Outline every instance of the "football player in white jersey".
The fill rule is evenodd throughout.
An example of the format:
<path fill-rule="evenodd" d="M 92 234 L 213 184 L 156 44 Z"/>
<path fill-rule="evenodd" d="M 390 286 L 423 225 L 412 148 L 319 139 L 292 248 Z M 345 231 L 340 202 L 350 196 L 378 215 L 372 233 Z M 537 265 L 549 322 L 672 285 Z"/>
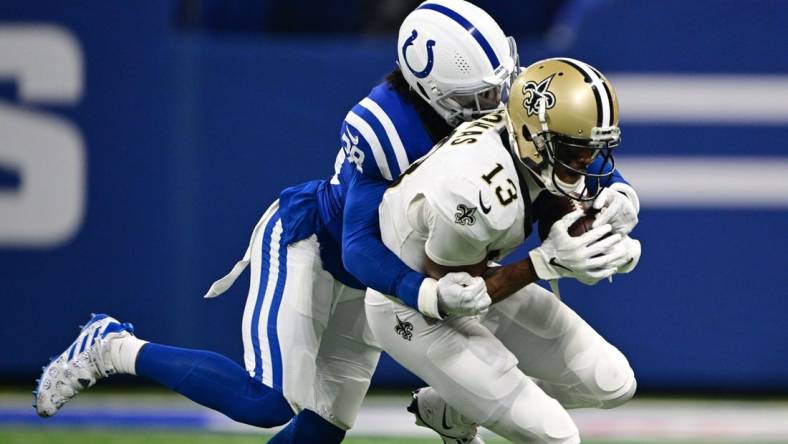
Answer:
<path fill-rule="evenodd" d="M 445 442 L 481 442 L 472 427 L 480 423 L 513 442 L 580 443 L 579 432 L 565 409 L 581 407 L 613 408 L 632 398 L 637 384 L 626 358 L 553 294 L 534 283 L 539 279 L 575 278 L 589 284 L 636 267 L 641 245 L 620 228 L 615 234 L 608 215 L 601 213 L 595 227 L 576 238 L 567 234 L 568 227 L 583 214 L 579 209 L 555 222 L 548 237 L 521 262 L 499 268 L 490 262 L 517 248 L 529 234 L 541 194 L 548 193 L 596 202 L 614 178 L 611 150 L 619 144 L 618 107 L 613 85 L 594 68 L 577 60 L 558 58 L 533 63 L 514 82 L 507 109 L 459 126 L 454 133 L 406 171 L 386 192 L 379 209 L 383 242 L 409 266 L 437 278 L 450 272 L 465 271 L 477 277 L 454 305 L 468 304 L 470 315 L 489 298 L 496 303 L 480 316 L 447 316 L 445 300 L 419 311 L 371 288 L 366 294 L 367 318 L 378 341 L 389 354 L 431 386 L 417 392 L 411 411 L 442 434 Z"/>

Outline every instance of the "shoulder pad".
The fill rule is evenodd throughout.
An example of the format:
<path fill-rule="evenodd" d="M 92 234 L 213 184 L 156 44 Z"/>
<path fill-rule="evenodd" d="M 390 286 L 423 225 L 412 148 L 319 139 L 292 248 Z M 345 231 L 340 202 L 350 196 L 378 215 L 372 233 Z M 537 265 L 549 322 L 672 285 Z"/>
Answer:
<path fill-rule="evenodd" d="M 417 113 L 412 109 L 404 105 L 401 98 L 393 90 L 379 85 L 366 97 L 349 111 L 342 126 L 341 142 L 348 161 L 361 173 L 374 178 L 390 181 L 399 176 L 410 165 L 410 161 L 419 158 L 430 149 L 432 144 Z"/>

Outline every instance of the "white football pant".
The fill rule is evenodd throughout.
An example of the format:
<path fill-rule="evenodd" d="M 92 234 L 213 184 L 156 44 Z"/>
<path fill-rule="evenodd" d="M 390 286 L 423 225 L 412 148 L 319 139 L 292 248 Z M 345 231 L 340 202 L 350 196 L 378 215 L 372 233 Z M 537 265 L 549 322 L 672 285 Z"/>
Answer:
<path fill-rule="evenodd" d="M 356 418 L 380 355 L 380 350 L 367 323 L 364 304 L 364 291 L 345 286 L 322 268 L 319 244 L 315 235 L 287 246 L 280 243 L 282 229 L 277 200 L 265 213 L 254 230 L 246 256 L 223 281 L 218 293 L 224 292 L 246 266 L 245 261 L 251 265 L 250 286 L 242 321 L 242 334 L 245 366 L 250 375 L 270 387 L 280 390 L 296 413 L 304 409 L 311 409 L 336 426 L 346 430 L 351 428 Z"/>
<path fill-rule="evenodd" d="M 598 334 L 574 312 L 549 292 L 533 283 L 493 307 L 484 317 L 451 317 L 443 321 L 428 319 L 415 310 L 398 303 L 371 289 L 366 293 L 367 317 L 373 331 L 385 350 L 399 362 L 428 383 L 454 408 L 466 418 L 484 426 L 515 443 L 580 443 L 578 430 L 565 409 L 579 407 L 612 407 L 632 398 L 636 386 L 633 372 L 624 356 Z"/>

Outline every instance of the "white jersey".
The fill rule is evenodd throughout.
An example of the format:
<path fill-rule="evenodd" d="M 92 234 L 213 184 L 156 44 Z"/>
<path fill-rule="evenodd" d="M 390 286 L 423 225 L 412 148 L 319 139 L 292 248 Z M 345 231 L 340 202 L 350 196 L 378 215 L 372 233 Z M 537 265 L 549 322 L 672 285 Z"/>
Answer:
<path fill-rule="evenodd" d="M 505 132 L 505 113 L 501 111 L 464 124 L 421 159 L 413 164 L 386 192 L 379 208 L 382 242 L 414 270 L 424 272 L 425 256 L 443 266 L 459 266 L 472 265 L 512 251 L 524 241 L 525 207 L 518 177 L 513 160 L 501 137 Z"/>

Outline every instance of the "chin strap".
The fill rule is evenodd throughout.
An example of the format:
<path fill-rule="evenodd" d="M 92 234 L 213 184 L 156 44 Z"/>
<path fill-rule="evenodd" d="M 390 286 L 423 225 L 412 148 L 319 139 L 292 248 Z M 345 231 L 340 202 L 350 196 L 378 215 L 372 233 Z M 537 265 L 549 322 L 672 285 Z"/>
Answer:
<path fill-rule="evenodd" d="M 552 292 L 555 296 L 556 298 L 560 300 L 561 298 L 559 286 L 559 279 L 552 279 L 548 281 Z"/>
<path fill-rule="evenodd" d="M 542 96 L 538 101 L 538 105 L 539 109 L 538 114 L 539 120 L 541 124 L 542 130 L 545 134 L 549 131 L 546 117 L 546 99 Z"/>

